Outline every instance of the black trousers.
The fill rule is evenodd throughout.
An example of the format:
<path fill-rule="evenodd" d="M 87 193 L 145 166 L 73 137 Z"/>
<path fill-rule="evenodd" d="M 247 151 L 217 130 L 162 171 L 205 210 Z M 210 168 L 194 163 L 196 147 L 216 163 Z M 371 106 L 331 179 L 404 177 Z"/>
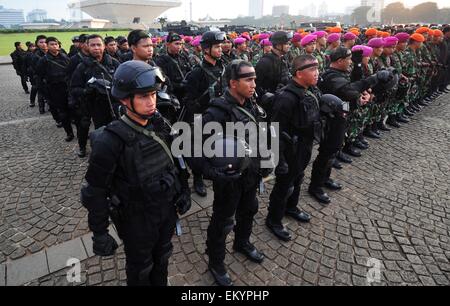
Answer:
<path fill-rule="evenodd" d="M 312 170 L 310 187 L 313 189 L 323 187 L 325 182 L 330 178 L 333 162 L 339 150 L 341 150 L 345 136 L 345 132 L 347 128 L 347 123 L 345 118 L 339 117 L 335 117 L 333 118 L 327 118 L 327 125 L 324 137 L 321 141 L 319 148 L 319 152 L 313 164 Z"/>
<path fill-rule="evenodd" d="M 304 176 L 304 172 L 311 158 L 313 145 L 313 139 L 309 139 L 306 141 L 301 139 L 297 147 L 297 151 L 295 155 L 289 150 L 285 151 L 286 162 L 287 162 L 289 169 L 288 173 L 283 175 L 277 175 L 275 184 L 270 196 L 270 200 L 268 210 L 268 218 L 272 224 L 278 225 L 282 225 L 282 220 L 286 212 L 292 210 L 297 210 L 297 206 L 299 199 L 300 191 Z"/>
<path fill-rule="evenodd" d="M 71 123 L 71 119 L 70 112 L 68 106 L 68 91 L 66 83 L 58 83 L 54 84 L 50 84 L 48 89 L 49 99 L 49 104 L 52 115 L 56 122 L 61 122 L 65 131 L 68 135 L 72 135 L 73 131 Z"/>
<path fill-rule="evenodd" d="M 19 74 L 19 75 L 21 79 L 21 84 L 23 88 L 24 91 L 27 92 L 28 92 L 27 76 L 24 74 Z"/>
<path fill-rule="evenodd" d="M 119 234 L 123 240 L 126 257 L 126 266 L 127 284 L 130 286 L 166 286 L 168 275 L 168 264 L 173 248 L 171 241 L 174 231 L 177 218 L 176 210 L 174 204 L 167 200 L 162 201 L 154 201 L 145 206 L 145 210 L 135 210 L 132 203 L 126 210 L 124 219 L 118 227 L 121 230 Z"/>
<path fill-rule="evenodd" d="M 225 242 L 229 233 L 234 229 L 235 235 L 235 244 L 248 242 L 252 231 L 253 221 L 254 217 L 258 210 L 258 202 L 256 195 L 258 184 L 258 176 L 255 174 L 244 173 L 242 177 L 235 181 L 229 182 L 213 182 L 214 197 L 213 206 L 213 214 L 207 232 L 207 238 L 206 245 L 210 263 L 215 264 L 221 264 L 224 262 L 226 249 Z"/>

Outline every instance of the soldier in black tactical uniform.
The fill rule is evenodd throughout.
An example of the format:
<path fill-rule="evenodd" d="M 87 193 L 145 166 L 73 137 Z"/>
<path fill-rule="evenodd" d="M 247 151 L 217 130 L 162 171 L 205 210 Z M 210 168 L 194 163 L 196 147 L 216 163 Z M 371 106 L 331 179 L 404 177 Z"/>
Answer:
<path fill-rule="evenodd" d="M 225 252 L 225 242 L 228 234 L 234 229 L 235 235 L 234 250 L 243 254 L 252 261 L 259 263 L 263 261 L 264 255 L 255 248 L 250 242 L 250 237 L 252 230 L 253 219 L 258 209 L 258 202 L 256 196 L 258 185 L 263 177 L 268 176 L 272 169 L 266 168 L 262 169 L 259 156 L 249 159 L 247 166 L 243 166 L 244 161 L 237 163 L 231 162 L 232 167 L 226 165 L 222 166 L 221 162 L 227 164 L 228 158 L 213 157 L 209 159 L 203 158 L 201 165 L 202 171 L 205 177 L 213 180 L 214 197 L 213 206 L 213 214 L 208 229 L 207 252 L 209 259 L 209 268 L 218 284 L 224 286 L 232 286 L 232 281 L 224 266 Z M 251 63 L 240 60 L 235 60 L 226 68 L 225 77 L 229 86 L 223 97 L 212 100 L 209 107 L 204 114 L 202 120 L 203 125 L 212 122 L 218 122 L 224 130 L 227 122 L 253 123 L 256 125 L 260 122 L 263 112 L 252 99 L 256 86 L 255 82 L 256 74 Z M 236 146 L 234 135 L 224 135 L 232 138 L 231 145 Z M 249 139 L 245 138 L 245 142 L 249 143 Z M 234 215 L 236 219 L 236 224 L 234 224 Z"/>
<path fill-rule="evenodd" d="M 282 223 L 283 216 L 287 215 L 301 222 L 309 222 L 311 217 L 305 212 L 300 211 L 297 205 L 299 200 L 300 190 L 304 175 L 304 171 L 310 161 L 314 139 L 320 138 L 321 130 L 320 113 L 319 108 L 320 92 L 316 87 L 319 75 L 319 63 L 313 55 L 303 55 L 294 58 L 292 73 L 294 77 L 275 97 L 274 109 L 272 122 L 278 122 L 280 130 L 280 154 L 278 166 L 275 171 L 276 179 L 275 185 L 270 196 L 269 211 L 266 220 L 266 225 L 280 240 L 287 241 L 291 239 L 291 235 L 284 227 Z"/>
<path fill-rule="evenodd" d="M 29 93 L 27 82 L 27 77 L 25 68 L 26 68 L 25 64 L 26 52 L 22 47 L 21 42 L 16 42 L 14 43 L 15 49 L 15 51 L 10 54 L 10 56 L 12 60 L 13 66 L 15 70 L 17 75 L 20 76 L 21 80 L 22 87 L 26 94 L 30 94 Z"/>
<path fill-rule="evenodd" d="M 286 55 L 290 48 L 289 42 L 293 35 L 284 31 L 274 32 L 270 38 L 270 40 L 273 45 L 272 51 L 266 54 L 260 59 L 256 65 L 257 82 L 257 92 L 259 97 L 263 97 L 266 92 L 275 93 L 277 89 L 287 85 L 291 77 L 289 64 Z M 269 113 L 271 113 L 270 106 L 264 106 Z"/>
<path fill-rule="evenodd" d="M 36 80 L 33 76 L 34 72 L 33 67 L 33 59 L 34 53 L 36 49 L 36 45 L 33 43 L 29 43 L 25 58 L 25 67 L 26 75 L 29 80 L 31 84 L 30 99 L 30 107 L 35 107 L 35 102 L 38 91 Z"/>
<path fill-rule="evenodd" d="M 67 68 L 69 64 L 69 60 L 68 56 L 60 52 L 60 45 L 58 40 L 54 37 L 49 37 L 45 40 L 48 47 L 48 53 L 40 59 L 36 68 L 36 72 L 39 76 L 41 80 L 45 82 L 46 90 L 49 103 L 53 117 L 57 123 L 60 121 L 67 135 L 66 140 L 68 142 L 72 141 L 74 137 L 68 103 L 68 99 Z"/>
<path fill-rule="evenodd" d="M 115 71 L 119 65 L 119 62 L 104 53 L 104 43 L 101 36 L 95 34 L 87 37 L 87 43 L 90 55 L 89 57 L 84 57 L 82 61 L 78 66 L 72 76 L 71 83 L 71 94 L 74 99 L 80 103 L 81 113 L 81 119 L 79 120 L 78 133 L 79 150 L 78 154 L 81 158 L 86 156 L 86 147 L 90 124 L 92 119 L 95 129 L 108 124 L 115 118 L 118 106 L 110 96 L 104 87 L 107 86 L 107 82 L 111 82 Z M 94 80 L 104 81 L 100 83 Z"/>
<path fill-rule="evenodd" d="M 323 94 L 331 94 L 338 97 L 342 100 L 350 103 L 350 110 L 352 111 L 357 107 L 357 103 L 367 102 L 369 98 L 364 92 L 378 83 L 379 79 L 384 77 L 384 73 L 377 74 L 351 83 L 349 68 L 352 63 L 352 51 L 344 47 L 338 47 L 330 56 L 331 63 L 329 68 L 322 76 L 318 86 Z M 313 197 L 323 204 L 327 204 L 331 201 L 328 195 L 322 188 L 325 186 L 333 190 L 339 190 L 343 187 L 330 178 L 333 161 L 337 153 L 342 147 L 345 134 L 348 125 L 342 116 L 338 116 L 332 119 L 328 119 L 328 127 L 326 131 L 326 142 L 322 142 L 319 149 L 319 153 L 313 165 L 311 183 L 308 190 Z"/>
<path fill-rule="evenodd" d="M 123 62 L 131 60 L 138 60 L 143 61 L 147 63 L 152 66 L 156 66 L 155 61 L 154 63 L 153 58 L 154 50 L 153 43 L 149 34 L 142 30 L 134 30 L 129 33 L 128 38 L 128 43 L 132 52 L 131 57 L 123 58 Z"/>
<path fill-rule="evenodd" d="M 121 65 L 115 75 L 111 93 L 126 107 L 126 116 L 91 134 L 92 146 L 88 169 L 85 177 L 87 182 L 81 190 L 81 199 L 83 204 L 89 211 L 88 217 L 89 227 L 93 233 L 93 250 L 96 255 L 103 256 L 113 255 L 117 247 L 116 241 L 108 234 L 109 216 L 116 227 L 119 237 L 123 240 L 126 257 L 127 284 L 131 286 L 167 286 L 168 262 L 173 250 L 171 241 L 178 218 L 177 213 L 181 215 L 187 212 L 191 206 L 190 193 L 187 182 L 187 173 L 183 163 L 172 155 L 169 149 L 172 141 L 171 128 L 156 111 L 156 93 L 164 79 L 158 68 L 154 68 L 141 61 L 131 61 Z"/>
<path fill-rule="evenodd" d="M 106 38 L 105 36 L 105 53 L 120 62 L 121 59 L 118 53 L 117 43 L 115 38 L 111 36 L 107 36 Z"/>
<path fill-rule="evenodd" d="M 166 39 L 167 54 L 159 55 L 155 60 L 157 66 L 161 68 L 161 69 L 170 81 L 169 88 L 169 92 L 173 94 L 181 101 L 184 96 L 185 92 L 184 85 L 184 79 L 187 74 L 192 68 L 189 63 L 189 59 L 184 56 L 182 52 L 181 53 L 183 44 L 181 36 L 175 33 L 171 32 Z"/>
<path fill-rule="evenodd" d="M 31 73 L 33 78 L 33 82 L 36 84 L 38 100 L 38 105 L 40 114 L 45 114 L 45 95 L 44 91 L 45 89 L 42 84 L 38 75 L 36 72 L 36 68 L 39 61 L 43 56 L 47 53 L 48 49 L 46 42 L 46 36 L 42 35 L 37 35 L 35 43 L 37 48 L 34 52 L 31 62 Z"/>
<path fill-rule="evenodd" d="M 183 120 L 189 123 L 194 123 L 194 114 L 203 114 L 209 106 L 210 100 L 222 96 L 226 87 L 226 81 L 224 77 L 225 67 L 221 60 L 222 53 L 221 44 L 225 39 L 225 33 L 221 32 L 207 32 L 202 35 L 201 44 L 204 55 L 204 58 L 201 64 L 194 67 L 192 71 L 188 75 L 186 79 L 186 95 L 183 101 L 185 112 Z M 207 194 L 201 173 L 196 173 L 194 169 L 194 191 L 204 198 Z"/>

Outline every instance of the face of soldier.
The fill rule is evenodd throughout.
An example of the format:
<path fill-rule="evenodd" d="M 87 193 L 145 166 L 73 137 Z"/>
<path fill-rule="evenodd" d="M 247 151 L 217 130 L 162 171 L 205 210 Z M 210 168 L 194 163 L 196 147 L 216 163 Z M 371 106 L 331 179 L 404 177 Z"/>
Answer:
<path fill-rule="evenodd" d="M 339 70 L 346 71 L 350 71 L 350 68 L 352 63 L 351 56 L 348 57 L 339 59 L 339 60 L 334 63 L 333 63 Z"/>
<path fill-rule="evenodd" d="M 326 37 L 321 37 L 323 38 L 319 38 L 317 41 L 317 44 L 321 46 L 322 48 L 326 47 L 326 41 L 327 41 Z"/>
<path fill-rule="evenodd" d="M 373 55 L 376 57 L 378 57 L 382 55 L 383 53 L 383 47 L 378 47 L 380 48 L 374 48 L 373 51 Z"/>
<path fill-rule="evenodd" d="M 236 80 L 231 80 L 230 83 L 230 89 L 235 92 L 235 93 L 241 97 L 246 99 L 250 98 L 254 95 L 256 87 L 256 77 L 247 77 L 249 78 L 244 78 Z M 243 66 L 240 70 L 239 74 L 242 74 L 255 73 L 255 69 L 253 67 L 249 67 Z"/>
<path fill-rule="evenodd" d="M 267 54 L 271 52 L 272 50 L 272 46 L 265 46 L 263 49 L 264 54 Z"/>
<path fill-rule="evenodd" d="M 433 43 L 436 44 L 440 44 L 443 40 L 443 36 L 434 36 L 433 39 Z"/>
<path fill-rule="evenodd" d="M 48 45 L 48 52 L 52 54 L 52 55 L 56 55 L 58 54 L 60 50 L 60 46 L 58 42 L 54 41 L 50 41 L 47 45 Z"/>
<path fill-rule="evenodd" d="M 407 42 L 399 42 L 396 48 L 396 49 L 400 51 L 404 51 L 405 50 L 407 46 Z"/>
<path fill-rule="evenodd" d="M 153 56 L 154 51 L 153 44 L 151 40 L 151 38 L 145 38 L 138 41 L 137 45 L 133 45 L 132 44 L 131 49 L 134 55 L 137 59 L 146 61 L 152 58 Z"/>
<path fill-rule="evenodd" d="M 245 43 L 243 43 L 237 46 L 237 50 L 241 52 L 245 52 L 247 49 L 247 44 Z"/>
<path fill-rule="evenodd" d="M 317 64 L 317 66 L 308 68 L 303 70 L 299 71 L 296 72 L 296 76 L 302 85 L 309 87 L 317 85 L 319 74 L 318 66 L 318 62 L 316 61 L 310 61 L 312 62 L 308 62 L 304 63 L 304 65 L 313 64 Z"/>
<path fill-rule="evenodd" d="M 128 42 L 126 42 L 122 44 L 119 46 L 120 49 L 125 52 L 129 50 L 129 46 Z"/>
<path fill-rule="evenodd" d="M 36 46 L 34 45 L 30 45 L 29 50 L 30 52 L 34 52 L 36 50 Z"/>
<path fill-rule="evenodd" d="M 316 43 L 311 43 L 305 46 L 305 52 L 309 54 L 311 54 L 315 51 L 316 47 Z"/>
<path fill-rule="evenodd" d="M 173 41 L 175 42 L 167 43 L 167 49 L 168 53 L 175 55 L 180 53 L 181 50 L 183 46 L 183 43 L 180 41 Z"/>
<path fill-rule="evenodd" d="M 37 42 L 37 46 L 43 51 L 46 52 L 48 51 L 48 47 L 45 39 L 41 39 Z"/>
<path fill-rule="evenodd" d="M 392 47 L 384 47 L 383 52 L 384 55 L 389 56 L 393 54 L 394 52 L 394 46 Z"/>
<path fill-rule="evenodd" d="M 363 65 L 366 66 L 368 65 L 370 57 L 363 57 L 362 62 Z"/>
<path fill-rule="evenodd" d="M 208 53 L 210 52 L 211 57 L 212 57 L 216 59 L 220 58 L 222 55 L 222 49 L 221 44 L 216 44 L 212 46 L 208 52 Z"/>
<path fill-rule="evenodd" d="M 154 92 L 150 92 L 139 94 L 135 94 L 134 99 L 134 108 L 136 112 L 137 113 L 142 115 L 149 116 L 155 113 L 156 109 L 156 102 L 157 98 L 156 91 L 152 91 Z M 126 100 L 126 104 L 130 109 L 131 107 L 131 102 L 129 98 Z"/>
<path fill-rule="evenodd" d="M 231 50 L 232 46 L 231 42 L 226 42 L 222 44 L 222 51 L 227 53 Z"/>
<path fill-rule="evenodd" d="M 114 41 L 111 42 L 106 45 L 106 48 L 107 52 L 111 54 L 115 54 L 117 51 L 117 43 Z"/>
<path fill-rule="evenodd" d="M 105 48 L 105 46 L 101 38 L 93 38 L 93 39 L 89 39 L 87 43 L 89 48 L 89 51 L 90 55 L 97 59 L 102 59 Z"/>
<path fill-rule="evenodd" d="M 355 45 L 356 41 L 354 40 L 349 40 L 345 41 L 345 43 L 346 47 L 350 49 Z"/>

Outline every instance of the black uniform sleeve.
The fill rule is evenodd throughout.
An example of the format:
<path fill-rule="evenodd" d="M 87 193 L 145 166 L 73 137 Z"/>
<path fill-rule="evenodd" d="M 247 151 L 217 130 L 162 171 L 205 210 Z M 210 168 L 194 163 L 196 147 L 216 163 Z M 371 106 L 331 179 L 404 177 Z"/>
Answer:
<path fill-rule="evenodd" d="M 88 169 L 85 177 L 86 183 L 81 190 L 81 202 L 88 211 L 88 222 L 90 230 L 97 234 L 105 234 L 109 225 L 109 205 L 108 198 L 114 173 L 117 167 L 117 162 L 122 151 L 122 143 L 118 138 L 109 132 L 103 130 L 95 139 L 89 161 Z"/>
<path fill-rule="evenodd" d="M 263 57 L 257 64 L 255 68 L 257 77 L 256 82 L 256 88 L 258 95 L 262 96 L 262 95 L 268 91 L 273 93 L 272 86 L 274 82 L 273 76 L 274 74 L 271 61 L 266 57 Z"/>
<path fill-rule="evenodd" d="M 188 75 L 186 85 L 186 93 L 185 97 L 183 101 L 184 105 L 190 110 L 194 112 L 200 110 L 200 106 L 204 107 L 208 104 L 209 100 L 209 95 L 205 94 L 202 99 L 198 100 L 208 88 L 208 80 L 205 79 L 204 75 L 200 67 L 196 68 Z"/>
<path fill-rule="evenodd" d="M 73 97 L 77 99 L 81 99 L 84 95 L 84 91 L 86 84 L 84 73 L 83 73 L 86 68 L 84 64 L 79 64 L 75 70 L 72 76 L 70 83 L 70 91 Z"/>

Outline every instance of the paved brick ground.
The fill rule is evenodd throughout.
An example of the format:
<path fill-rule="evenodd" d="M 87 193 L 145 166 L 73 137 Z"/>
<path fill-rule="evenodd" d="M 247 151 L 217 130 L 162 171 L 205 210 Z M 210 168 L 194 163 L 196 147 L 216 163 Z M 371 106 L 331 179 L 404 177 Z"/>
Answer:
<path fill-rule="evenodd" d="M 236 285 L 367 285 L 368 258 L 381 260 L 381 285 L 450 285 L 450 95 L 442 97 L 413 118 L 412 122 L 399 129 L 386 133 L 382 139 L 371 142 L 371 148 L 351 165 L 332 175 L 346 186 L 340 193 L 330 192 L 334 202 L 324 208 L 302 191 L 301 206 L 314 216 L 310 224 L 300 224 L 289 218 L 284 221 L 295 237 L 291 242 L 283 243 L 275 239 L 264 226 L 268 194 L 260 197 L 260 210 L 256 216 L 253 239 L 256 246 L 265 252 L 267 259 L 260 265 L 252 263 L 231 250 L 232 234 L 228 240 L 227 265 Z M 0 66 L 0 109 L 0 246 L 0 263 L 20 258 L 87 233 L 86 212 L 79 203 L 79 190 L 86 167 L 86 161 L 75 157 L 76 142 L 68 144 L 63 141 L 64 132 L 56 128 L 50 116 L 38 116 L 38 110 L 27 108 L 26 95 L 21 92 L 19 79 L 15 77 L 11 66 Z M 207 259 L 204 254 L 206 231 L 211 213 L 210 201 L 198 201 L 192 214 L 182 220 L 184 235 L 173 239 L 175 247 L 170 266 L 170 285 L 212 285 L 213 280 L 207 269 Z M 124 255 L 121 247 L 115 256 L 107 258 L 92 257 L 82 262 L 82 285 L 121 285 L 125 284 Z M 34 281 L 28 285 L 69 285 L 66 279 L 66 269 Z M 32 118 L 23 123 L 13 120 Z M 309 182 L 309 167 L 305 183 Z"/>

